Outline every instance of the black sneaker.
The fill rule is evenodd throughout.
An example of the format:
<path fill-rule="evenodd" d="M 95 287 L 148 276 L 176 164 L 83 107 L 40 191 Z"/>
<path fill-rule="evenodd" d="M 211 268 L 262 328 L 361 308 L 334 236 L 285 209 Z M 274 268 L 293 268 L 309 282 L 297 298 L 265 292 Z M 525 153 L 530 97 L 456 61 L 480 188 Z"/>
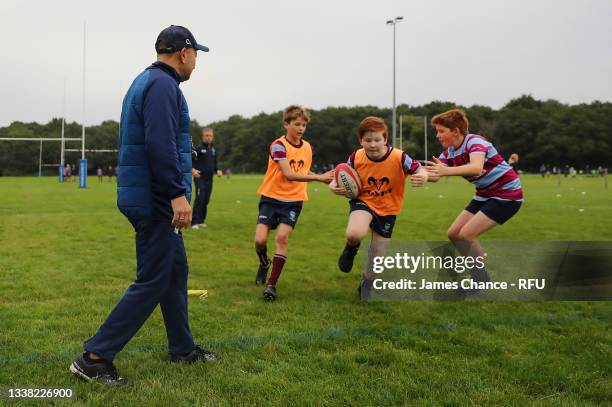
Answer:
<path fill-rule="evenodd" d="M 268 271 L 271 265 L 271 263 L 268 258 L 268 262 L 264 265 L 260 263 L 256 278 L 255 283 L 257 286 L 266 284 Z"/>
<path fill-rule="evenodd" d="M 361 279 L 361 280 L 357 289 L 358 294 L 360 299 L 363 301 L 367 302 L 370 300 L 372 288 L 372 281 L 370 280 Z"/>
<path fill-rule="evenodd" d="M 272 286 L 267 286 L 263 293 L 264 300 L 271 302 L 275 301 L 276 297 L 276 288 Z"/>
<path fill-rule="evenodd" d="M 112 362 L 108 362 L 103 360 L 94 360 L 90 361 L 85 358 L 85 354 L 81 354 L 70 366 L 69 370 L 78 377 L 87 381 L 96 381 L 108 385 L 123 385 L 127 384 L 127 380 L 119 376 L 117 370 Z"/>
<path fill-rule="evenodd" d="M 341 271 L 345 273 L 349 273 L 352 270 L 354 259 L 358 251 L 359 246 L 353 247 L 346 245 L 338 261 L 338 266 Z"/>
<path fill-rule="evenodd" d="M 215 361 L 220 360 L 219 356 L 197 345 L 193 351 L 186 355 L 175 355 L 171 354 L 170 357 L 171 362 L 180 363 L 194 363 L 200 361 Z"/>

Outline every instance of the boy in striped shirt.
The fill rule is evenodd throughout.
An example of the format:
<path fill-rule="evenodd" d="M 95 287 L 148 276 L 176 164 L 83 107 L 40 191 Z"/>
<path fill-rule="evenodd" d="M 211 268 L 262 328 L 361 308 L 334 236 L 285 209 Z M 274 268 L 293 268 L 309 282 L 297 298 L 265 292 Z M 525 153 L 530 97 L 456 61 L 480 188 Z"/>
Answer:
<path fill-rule="evenodd" d="M 468 133 L 468 118 L 462 109 L 453 109 L 433 117 L 431 122 L 436 128 L 438 140 L 445 149 L 438 158 L 433 157 L 433 161 L 425 161 L 430 182 L 436 182 L 443 176 L 461 176 L 476 186 L 476 193 L 472 200 L 457 217 L 448 229 L 448 237 L 464 256 L 483 256 L 484 253 L 478 239 L 482 234 L 498 225 L 503 224 L 517 213 L 523 203 L 523 194 L 520 179 L 514 170 L 497 151 L 493 145 L 482 136 Z M 488 281 L 489 277 L 484 269 L 473 269 L 472 278 L 479 281 Z"/>

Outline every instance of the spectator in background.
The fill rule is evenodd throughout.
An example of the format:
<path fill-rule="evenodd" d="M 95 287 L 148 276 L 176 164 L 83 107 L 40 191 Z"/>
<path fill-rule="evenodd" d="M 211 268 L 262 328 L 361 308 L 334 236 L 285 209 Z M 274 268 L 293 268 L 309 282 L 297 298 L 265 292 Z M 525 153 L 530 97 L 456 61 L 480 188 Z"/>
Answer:
<path fill-rule="evenodd" d="M 96 172 L 99 182 L 102 182 L 103 180 L 103 171 L 101 167 L 99 166 L 98 165 Z"/>
<path fill-rule="evenodd" d="M 72 172 L 72 168 L 71 170 L 70 164 L 66 164 L 64 168 L 64 182 L 71 182 Z"/>
<path fill-rule="evenodd" d="M 192 228 L 197 229 L 201 227 L 207 227 L 205 222 L 207 215 L 207 208 L 212 192 L 213 182 L 213 178 L 216 173 L 219 177 L 223 174 L 218 170 L 216 150 L 213 143 L 214 139 L 214 133 L 212 128 L 205 128 L 201 133 L 202 143 L 195 147 L 193 152 L 192 173 L 196 190 L 193 208 Z"/>
<path fill-rule="evenodd" d="M 107 170 L 108 182 L 111 182 L 113 177 L 113 166 L 109 164 Z"/>

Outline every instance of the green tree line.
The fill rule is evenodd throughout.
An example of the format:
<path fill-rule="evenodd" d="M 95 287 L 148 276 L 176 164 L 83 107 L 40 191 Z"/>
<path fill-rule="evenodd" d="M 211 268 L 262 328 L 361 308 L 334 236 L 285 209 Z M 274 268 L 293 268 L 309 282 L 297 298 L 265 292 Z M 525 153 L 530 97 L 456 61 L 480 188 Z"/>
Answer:
<path fill-rule="evenodd" d="M 608 166 L 610 159 L 606 154 L 612 145 L 612 102 L 595 102 L 589 104 L 567 105 L 554 100 L 538 100 L 527 94 L 510 101 L 498 110 L 480 105 L 465 107 L 449 102 L 435 101 L 422 106 L 398 105 L 397 115 L 402 117 L 402 148 L 414 158 L 425 159 L 424 125 L 423 116 L 427 117 L 427 132 L 428 156 L 439 154 L 442 150 L 435 137 L 435 130 L 429 122 L 433 115 L 455 107 L 464 108 L 470 120 L 470 132 L 480 134 L 491 140 L 506 159 L 512 152 L 520 155 L 519 168 L 525 171 L 537 171 L 542 164 L 560 167 L 567 165 L 580 169 Z M 267 149 L 273 140 L 283 134 L 282 115 L 280 111 L 269 114 L 263 113 L 250 118 L 234 115 L 224 120 L 201 125 L 196 120 L 192 121 L 192 135 L 194 144 L 200 143 L 201 129 L 211 126 L 215 131 L 215 140 L 220 166 L 223 170 L 230 169 L 234 172 L 263 172 L 267 164 Z M 373 106 L 331 107 L 320 110 L 311 110 L 311 119 L 304 137 L 312 143 L 314 152 L 313 161 L 318 168 L 345 161 L 349 154 L 357 148 L 356 130 L 359 123 L 364 117 L 371 115 L 384 118 L 391 129 L 392 109 Z M 32 175 L 38 172 L 40 144 L 35 142 L 0 141 L 0 175 Z M 61 120 L 56 118 L 45 124 L 15 122 L 0 129 L 0 137 L 60 137 Z M 86 128 L 86 149 L 116 149 L 118 145 L 118 122 L 106 121 L 99 125 Z M 106 170 L 109 165 L 116 166 L 117 153 L 86 153 L 91 172 L 99 166 Z M 47 164 L 59 164 L 60 142 L 44 142 L 43 146 L 42 163 Z M 81 138 L 81 125 L 73 122 L 65 124 L 65 138 Z M 77 164 L 81 152 L 67 152 L 65 162 Z M 81 141 L 67 141 L 67 149 L 80 149 Z M 56 168 L 47 168 L 46 174 L 57 174 Z"/>

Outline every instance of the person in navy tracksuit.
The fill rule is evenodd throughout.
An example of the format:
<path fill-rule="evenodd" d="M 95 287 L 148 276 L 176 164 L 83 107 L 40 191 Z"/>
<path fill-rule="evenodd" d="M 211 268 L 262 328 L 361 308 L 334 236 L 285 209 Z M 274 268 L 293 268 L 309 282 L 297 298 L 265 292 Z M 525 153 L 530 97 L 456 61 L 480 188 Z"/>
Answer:
<path fill-rule="evenodd" d="M 212 128 L 204 128 L 202 131 L 202 143 L 194 147 L 193 164 L 192 173 L 194 177 L 194 182 L 196 190 L 196 195 L 194 201 L 192 223 L 192 228 L 196 229 L 207 226 L 205 222 L 207 214 L 207 208 L 212 192 L 214 174 L 221 176 L 221 172 L 218 169 L 218 164 L 216 150 L 213 143 L 214 135 Z"/>
<path fill-rule="evenodd" d="M 119 376 L 113 362 L 115 357 L 140 328 L 159 304 L 167 333 L 170 360 L 180 362 L 191 362 L 216 359 L 215 355 L 195 345 L 188 322 L 187 301 L 187 284 L 188 266 L 181 230 L 191 225 L 191 147 L 190 120 L 187 104 L 179 86 L 181 82 L 188 80 L 195 67 L 197 50 L 208 52 L 208 48 L 198 44 L 189 30 L 180 26 L 170 26 L 160 33 L 155 45 L 158 59 L 135 79 L 124 98 L 121 114 L 117 206 L 135 228 L 137 265 L 136 278 L 94 336 L 84 343 L 84 353 L 78 357 L 70 367 L 70 371 L 83 379 L 100 381 L 106 384 L 122 384 L 127 381 Z"/>

